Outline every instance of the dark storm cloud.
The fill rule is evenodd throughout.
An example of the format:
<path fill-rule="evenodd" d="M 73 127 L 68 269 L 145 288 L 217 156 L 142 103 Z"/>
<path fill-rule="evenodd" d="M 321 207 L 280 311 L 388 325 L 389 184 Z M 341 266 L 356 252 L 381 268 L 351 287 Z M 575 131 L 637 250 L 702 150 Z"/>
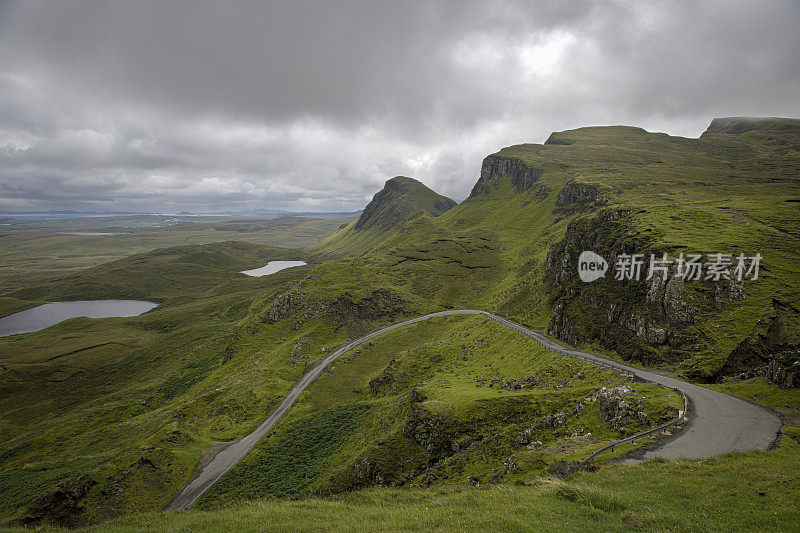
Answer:
<path fill-rule="evenodd" d="M 507 144 L 542 141 L 550 131 L 592 124 L 625 123 L 696 137 L 712 117 L 726 115 L 800 115 L 799 5 L 786 2 L 277 2 L 61 2 L 0 3 L 0 209 L 64 208 L 179 209 L 245 208 L 359 209 L 385 179 L 396 174 L 414 175 L 443 193 L 462 199 L 475 180 L 481 158 Z"/>

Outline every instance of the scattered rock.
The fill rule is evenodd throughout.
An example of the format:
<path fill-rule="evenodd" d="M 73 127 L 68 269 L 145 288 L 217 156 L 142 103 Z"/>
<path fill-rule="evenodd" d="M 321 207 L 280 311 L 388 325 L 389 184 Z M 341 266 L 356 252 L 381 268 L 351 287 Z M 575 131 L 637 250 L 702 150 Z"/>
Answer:
<path fill-rule="evenodd" d="M 517 462 L 516 458 L 512 455 L 505 460 L 503 464 L 504 474 L 507 474 L 515 470 L 517 466 Z"/>
<path fill-rule="evenodd" d="M 563 426 L 566 422 L 567 414 L 562 412 L 558 412 L 558 413 L 546 415 L 542 420 L 542 423 L 545 428 L 555 429 Z"/>
<path fill-rule="evenodd" d="M 600 419 L 610 424 L 612 428 L 623 431 L 626 426 L 640 424 L 649 426 L 650 422 L 646 414 L 643 409 L 643 402 L 640 398 L 635 404 L 627 398 L 631 394 L 632 390 L 630 386 L 626 385 L 623 385 L 611 388 L 604 388 L 598 393 L 597 398 Z"/>
<path fill-rule="evenodd" d="M 522 431 L 516 436 L 515 441 L 518 444 L 523 445 L 531 443 L 531 437 L 535 432 L 534 428 L 527 428 Z"/>

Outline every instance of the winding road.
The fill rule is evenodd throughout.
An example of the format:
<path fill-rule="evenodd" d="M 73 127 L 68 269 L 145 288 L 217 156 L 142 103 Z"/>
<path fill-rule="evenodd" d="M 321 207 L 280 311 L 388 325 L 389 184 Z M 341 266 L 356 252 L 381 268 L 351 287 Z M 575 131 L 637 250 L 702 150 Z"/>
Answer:
<path fill-rule="evenodd" d="M 333 362 L 343 354 L 380 335 L 434 317 L 465 314 L 480 314 L 526 335 L 545 347 L 566 356 L 583 360 L 622 372 L 626 372 L 648 381 L 681 391 L 689 400 L 688 424 L 676 436 L 643 453 L 644 460 L 655 457 L 674 458 L 705 458 L 729 452 L 769 448 L 776 440 L 781 424 L 780 419 L 768 409 L 735 397 L 659 373 L 616 362 L 595 354 L 573 349 L 546 337 L 541 332 L 529 329 L 496 315 L 481 310 L 448 310 L 417 317 L 382 328 L 349 343 L 324 358 L 319 364 L 302 376 L 275 410 L 251 433 L 222 450 L 200 469 L 165 507 L 171 510 L 185 510 L 190 508 L 198 498 L 249 452 L 288 410 L 304 390 Z"/>

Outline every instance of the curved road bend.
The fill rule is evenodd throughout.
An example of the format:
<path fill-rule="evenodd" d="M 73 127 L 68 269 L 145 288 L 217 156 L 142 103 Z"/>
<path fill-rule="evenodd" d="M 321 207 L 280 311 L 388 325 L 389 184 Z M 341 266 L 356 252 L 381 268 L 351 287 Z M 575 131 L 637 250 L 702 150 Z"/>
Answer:
<path fill-rule="evenodd" d="M 704 458 L 729 452 L 769 448 L 776 439 L 781 423 L 779 418 L 769 410 L 738 398 L 678 379 L 610 360 L 601 356 L 569 348 L 545 336 L 540 331 L 532 330 L 488 312 L 476 310 L 448 310 L 414 318 L 382 328 L 349 343 L 324 358 L 321 363 L 303 375 L 276 409 L 251 433 L 222 450 L 191 479 L 170 502 L 166 508 L 172 510 L 184 510 L 190 508 L 199 497 L 250 451 L 288 410 L 308 385 L 312 382 L 333 362 L 343 354 L 384 333 L 434 317 L 462 314 L 480 314 L 530 337 L 545 347 L 566 356 L 584 360 L 598 365 L 633 374 L 642 379 L 681 391 L 689 398 L 691 415 L 688 424 L 676 437 L 644 454 L 645 459 L 654 457 L 675 458 L 679 457 Z"/>

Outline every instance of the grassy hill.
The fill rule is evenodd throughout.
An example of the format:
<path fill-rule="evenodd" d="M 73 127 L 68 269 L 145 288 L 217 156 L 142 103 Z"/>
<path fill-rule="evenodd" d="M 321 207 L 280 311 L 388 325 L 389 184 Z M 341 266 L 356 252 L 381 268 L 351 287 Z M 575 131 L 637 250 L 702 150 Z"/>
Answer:
<path fill-rule="evenodd" d="M 264 265 L 268 260 L 297 259 L 298 251 L 238 243 L 224 243 L 159 250 L 121 260 L 19 292 L 17 302 L 34 304 L 22 298 L 52 299 L 145 297 L 162 303 L 157 309 L 138 317 L 95 320 L 79 317 L 37 332 L 0 339 L 0 436 L 0 511 L 6 519 L 25 509 L 32 500 L 60 482 L 91 473 L 98 489 L 90 494 L 89 517 L 100 518 L 160 504 L 195 469 L 200 451 L 226 432 L 232 437 L 241 433 L 250 420 L 255 421 L 276 397 L 257 397 L 245 386 L 220 396 L 219 376 L 227 375 L 238 325 L 254 299 L 304 275 L 310 267 L 290 269 L 266 278 L 250 278 L 237 271 Z M 300 372 L 273 371 L 279 390 L 287 389 Z M 248 369 L 250 384 L 261 384 L 262 365 Z"/>
<path fill-rule="evenodd" d="M 0 388 L 0 512 L 6 520 L 35 520 L 30 504 L 75 489 L 79 495 L 65 520 L 81 524 L 162 506 L 188 478 L 212 443 L 233 440 L 252 430 L 313 362 L 352 338 L 402 318 L 453 307 L 483 308 L 610 356 L 675 371 L 793 414 L 800 411 L 798 389 L 785 389 L 797 356 L 800 237 L 800 121 L 787 119 L 716 119 L 700 139 L 687 139 L 621 126 L 555 132 L 544 145 L 514 145 L 486 158 L 470 197 L 455 207 L 408 177 L 391 179 L 358 219 L 307 252 L 230 243 L 160 250 L 1 292 L 0 303 L 8 310 L 46 300 L 85 297 L 137 297 L 164 302 L 158 309 L 134 319 L 72 320 L 40 332 L 0 340 L 4 380 Z M 739 474 L 778 496 L 758 512 L 763 519 L 786 494 L 800 494 L 796 479 L 782 477 L 781 470 L 799 456 L 790 438 L 779 451 L 739 455 L 706 462 L 655 463 L 629 471 L 610 465 L 562 484 L 546 480 L 566 463 L 614 438 L 669 416 L 678 398 L 656 387 L 632 383 L 631 398 L 642 407 L 623 429 L 601 419 L 592 399 L 600 388 L 622 385 L 620 376 L 553 355 L 479 317 L 449 317 L 388 334 L 342 359 L 305 392 L 286 418 L 200 502 L 207 509 L 254 498 L 307 498 L 378 487 L 396 488 L 354 493 L 339 500 L 278 501 L 183 517 L 149 515 L 113 524 L 132 528 L 143 523 L 224 528 L 239 516 L 247 525 L 265 519 L 302 520 L 302 509 L 326 508 L 343 524 L 360 512 L 369 525 L 385 518 L 378 509 L 391 508 L 388 525 L 424 524 L 414 501 L 443 502 L 431 519 L 451 528 L 471 525 L 459 518 L 470 505 L 503 506 L 535 497 L 552 506 L 551 511 L 532 505 L 527 516 L 546 525 L 560 508 L 577 525 L 658 527 L 670 509 L 683 505 L 736 528 L 753 523 L 721 518 L 725 502 L 750 509 L 749 492 L 696 502 L 675 489 L 663 500 L 635 503 L 637 491 L 655 491 L 651 476 L 662 476 L 670 487 L 686 487 L 691 475 L 702 475 L 702 486 L 717 495 Z M 664 286 L 653 281 L 623 282 L 608 276 L 589 285 L 577 279 L 577 253 L 591 249 L 612 262 L 621 253 L 760 253 L 763 257 L 760 278 L 740 284 L 702 280 Z M 314 264 L 254 280 L 236 273 L 270 260 L 310 257 Z M 673 527 L 710 523 L 685 517 L 669 519 Z M 476 526 L 515 527 L 516 517 L 504 523 L 479 521 Z M 776 528 L 794 518 L 791 513 L 775 518 Z M 304 522 L 277 522 L 301 530 Z"/>
<path fill-rule="evenodd" d="M 431 217 L 436 217 L 455 207 L 456 203 L 449 198 L 440 195 L 413 178 L 398 176 L 387 181 L 382 190 L 376 193 L 357 220 L 343 227 L 336 233 L 315 248 L 325 254 L 331 256 L 361 254 L 369 251 L 381 242 L 385 237 L 401 230 L 408 225 L 420 224 Z"/>

